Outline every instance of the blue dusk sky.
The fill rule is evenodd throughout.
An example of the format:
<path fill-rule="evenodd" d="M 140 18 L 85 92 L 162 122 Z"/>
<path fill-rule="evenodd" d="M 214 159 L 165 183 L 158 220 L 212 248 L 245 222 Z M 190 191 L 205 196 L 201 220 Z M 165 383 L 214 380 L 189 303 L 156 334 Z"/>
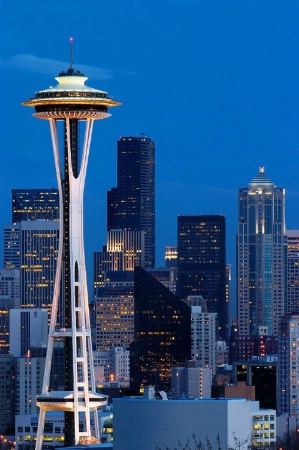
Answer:
<path fill-rule="evenodd" d="M 74 37 L 74 67 L 82 71 L 89 79 L 87 85 L 109 92 L 123 106 L 111 109 L 112 117 L 95 123 L 85 190 L 85 241 L 88 278 L 92 277 L 92 252 L 100 250 L 106 239 L 106 191 L 116 185 L 116 142 L 120 136 L 139 135 L 143 133 L 156 142 L 156 233 L 157 265 L 163 265 L 164 246 L 177 244 L 177 215 L 224 214 L 227 220 L 227 262 L 235 266 L 235 238 L 237 227 L 238 189 L 246 186 L 258 171 L 258 166 L 265 166 L 267 174 L 278 187 L 285 187 L 287 194 L 287 228 L 299 229 L 299 0 L 58 0 L 0 0 L 1 139 L 0 215 L 2 228 L 11 221 L 11 188 L 44 188 L 57 187 L 48 122 L 32 118 L 30 109 L 20 105 L 35 92 L 55 84 L 54 76 L 69 67 L 69 37 Z"/>

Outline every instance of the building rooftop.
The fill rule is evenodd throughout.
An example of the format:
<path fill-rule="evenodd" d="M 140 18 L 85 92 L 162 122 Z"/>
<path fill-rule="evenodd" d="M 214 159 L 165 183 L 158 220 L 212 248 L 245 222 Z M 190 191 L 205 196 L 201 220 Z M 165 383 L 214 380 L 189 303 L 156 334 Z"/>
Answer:
<path fill-rule="evenodd" d="M 264 187 L 271 187 L 275 188 L 275 186 L 273 182 L 271 180 L 266 174 L 265 171 L 265 167 L 259 167 L 259 171 L 257 175 L 253 178 L 249 184 L 249 187 L 263 186 Z"/>

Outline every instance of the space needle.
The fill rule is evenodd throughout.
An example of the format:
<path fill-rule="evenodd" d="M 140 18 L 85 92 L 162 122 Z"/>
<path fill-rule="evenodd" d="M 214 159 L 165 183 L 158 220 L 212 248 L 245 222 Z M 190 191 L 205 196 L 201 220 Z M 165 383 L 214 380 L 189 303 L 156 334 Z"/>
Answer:
<path fill-rule="evenodd" d="M 83 197 L 87 166 L 94 120 L 109 118 L 108 107 L 121 105 L 110 98 L 107 92 L 85 86 L 87 78 L 73 67 L 72 38 L 70 38 L 70 66 L 66 72 L 61 72 L 56 79 L 58 84 L 48 89 L 36 92 L 34 96 L 22 104 L 35 108 L 34 118 L 49 120 L 60 202 L 60 238 L 49 331 L 48 343 L 42 392 L 37 399 L 37 405 L 40 409 L 36 445 L 36 450 L 42 450 L 44 426 L 47 411 L 65 411 L 65 446 L 98 441 L 100 434 L 97 409 L 106 404 L 106 397 L 96 392 L 93 363 L 91 334 L 83 236 Z M 65 342 L 65 391 L 51 391 L 49 387 L 54 344 L 57 340 Z M 79 138 L 79 129 L 83 137 L 82 142 Z"/>

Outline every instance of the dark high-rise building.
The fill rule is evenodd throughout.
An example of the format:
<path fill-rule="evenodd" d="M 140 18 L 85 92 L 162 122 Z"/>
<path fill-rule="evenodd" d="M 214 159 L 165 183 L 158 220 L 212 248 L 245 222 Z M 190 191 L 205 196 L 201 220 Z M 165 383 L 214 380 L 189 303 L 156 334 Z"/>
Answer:
<path fill-rule="evenodd" d="M 110 190 L 107 195 L 108 208 L 107 217 L 107 226 L 108 230 L 115 229 L 124 229 L 145 232 L 145 268 L 153 268 L 155 265 L 155 143 L 148 137 L 143 136 L 139 137 L 121 137 L 117 144 L 117 187 Z"/>
<path fill-rule="evenodd" d="M 16 392 L 16 360 L 13 356 L 9 355 L 0 355 L 0 373 L 1 385 L 0 408 L 0 433 L 8 435 L 14 435 L 15 423 Z"/>
<path fill-rule="evenodd" d="M 255 386 L 255 400 L 260 402 L 260 407 L 267 409 L 277 409 L 276 398 L 277 376 L 277 358 L 261 358 L 259 359 L 253 359 L 246 361 L 237 361 L 233 363 L 234 380 L 233 383 L 237 385 L 240 382 L 246 382 L 246 386 Z"/>
<path fill-rule="evenodd" d="M 59 220 L 59 195 L 57 189 L 51 188 L 53 189 L 12 189 L 12 223 L 15 224 L 22 221 L 43 219 L 44 220 Z"/>
<path fill-rule="evenodd" d="M 185 361 L 191 359 L 191 308 L 163 285 L 142 267 L 136 267 L 134 281 L 135 285 L 134 340 L 130 347 L 130 368 L 131 388 L 138 393 L 143 386 L 155 385 L 156 390 L 170 391 L 171 386 L 171 367 L 184 365 Z"/>
<path fill-rule="evenodd" d="M 181 299 L 185 299 L 189 296 L 202 295 L 207 301 L 208 312 L 217 313 L 217 335 L 225 338 L 227 335 L 227 314 L 226 310 L 227 306 L 226 297 L 226 258 L 225 235 L 225 217 L 220 215 L 198 215 L 194 216 L 178 216 L 178 273 L 177 294 Z"/>

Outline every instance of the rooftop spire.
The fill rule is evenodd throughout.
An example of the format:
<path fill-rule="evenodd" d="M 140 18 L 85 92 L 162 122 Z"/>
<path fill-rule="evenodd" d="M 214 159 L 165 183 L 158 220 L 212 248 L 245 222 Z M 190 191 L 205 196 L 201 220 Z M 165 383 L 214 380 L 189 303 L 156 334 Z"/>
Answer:
<path fill-rule="evenodd" d="M 258 174 L 253 178 L 249 184 L 250 187 L 257 186 L 262 186 L 271 187 L 269 186 L 275 187 L 274 183 L 271 180 L 266 174 L 265 171 L 265 167 L 261 166 L 259 168 Z"/>

